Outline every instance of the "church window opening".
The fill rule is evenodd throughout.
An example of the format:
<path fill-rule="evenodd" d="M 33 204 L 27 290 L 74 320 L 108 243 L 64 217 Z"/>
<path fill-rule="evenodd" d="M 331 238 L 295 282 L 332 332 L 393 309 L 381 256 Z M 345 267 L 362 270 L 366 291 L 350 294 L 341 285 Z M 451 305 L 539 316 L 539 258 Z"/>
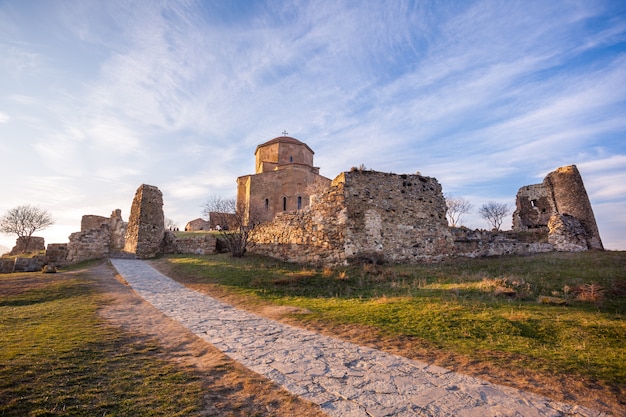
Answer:
<path fill-rule="evenodd" d="M 290 163 L 294 162 L 293 161 L 293 156 L 290 156 Z"/>
<path fill-rule="evenodd" d="M 285 197 L 283 197 L 283 211 L 286 211 L 287 209 L 287 198 Z"/>
<path fill-rule="evenodd" d="M 300 210 L 302 205 L 302 197 L 300 196 L 298 196 L 297 203 L 297 209 Z"/>
<path fill-rule="evenodd" d="M 269 199 L 266 198 L 265 201 L 265 209 L 268 210 L 269 208 Z"/>

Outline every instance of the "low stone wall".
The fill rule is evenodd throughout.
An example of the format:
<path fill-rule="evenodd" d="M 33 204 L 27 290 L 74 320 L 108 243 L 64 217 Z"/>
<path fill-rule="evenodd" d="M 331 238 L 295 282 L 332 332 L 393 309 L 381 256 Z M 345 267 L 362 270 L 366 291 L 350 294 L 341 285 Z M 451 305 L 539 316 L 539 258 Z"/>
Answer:
<path fill-rule="evenodd" d="M 28 258 L 16 257 L 15 259 L 13 272 L 36 272 L 41 271 L 46 262 L 45 256 L 37 256 Z"/>
<path fill-rule="evenodd" d="M 525 255 L 537 253 L 554 251 L 554 247 L 548 241 L 548 234 L 544 231 L 533 231 L 525 233 L 506 231 L 495 232 L 480 230 L 472 230 L 464 228 L 450 228 L 451 233 L 454 240 L 454 255 L 458 256 L 469 257 L 499 256 L 504 255 Z"/>
<path fill-rule="evenodd" d="M 0 258 L 0 273 L 4 274 L 8 274 L 13 273 L 14 270 L 15 260 L 14 258 L 2 257 L 4 258 Z"/>
<path fill-rule="evenodd" d="M 68 244 L 61 244 L 58 243 L 54 244 L 48 244 L 47 246 L 46 253 L 47 263 L 57 266 L 64 266 L 68 264 L 67 259 L 69 251 Z"/>
<path fill-rule="evenodd" d="M 174 232 L 166 231 L 161 249 L 161 253 L 176 254 L 191 254 L 204 255 L 214 253 L 216 252 L 217 238 L 212 234 L 207 233 L 194 236 L 177 237 Z"/>

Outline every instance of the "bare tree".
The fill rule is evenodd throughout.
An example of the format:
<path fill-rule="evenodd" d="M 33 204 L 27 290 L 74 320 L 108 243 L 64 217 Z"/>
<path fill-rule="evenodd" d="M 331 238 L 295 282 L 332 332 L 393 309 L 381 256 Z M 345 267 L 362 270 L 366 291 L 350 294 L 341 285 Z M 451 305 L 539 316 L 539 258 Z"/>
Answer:
<path fill-rule="evenodd" d="M 468 213 L 472 210 L 473 206 L 470 202 L 461 197 L 455 197 L 450 194 L 445 194 L 444 196 L 446 203 L 447 210 L 446 215 L 451 227 L 456 227 L 461 225 L 460 220 L 463 215 Z"/>
<path fill-rule="evenodd" d="M 171 231 L 176 231 L 176 230 L 178 227 L 176 221 L 170 218 L 166 217 L 165 220 L 165 228 Z"/>
<path fill-rule="evenodd" d="M 488 221 L 492 228 L 496 230 L 500 230 L 504 217 L 510 213 L 510 209 L 508 205 L 503 203 L 494 202 L 490 202 L 485 204 L 479 209 L 479 213 L 484 219 Z"/>
<path fill-rule="evenodd" d="M 29 247 L 31 236 L 38 230 L 42 230 L 50 226 L 54 223 L 52 218 L 46 210 L 29 205 L 22 205 L 9 210 L 4 216 L 0 218 L 0 232 L 7 234 L 16 234 L 20 238 L 24 239 L 25 248 Z"/>
<path fill-rule="evenodd" d="M 265 220 L 263 211 L 260 204 L 251 204 L 247 207 L 242 203 L 237 203 L 236 198 L 226 198 L 219 196 L 213 196 L 203 205 L 203 215 L 208 218 L 210 216 L 211 222 L 220 225 L 219 231 L 223 241 L 227 246 L 233 257 L 241 257 L 245 254 L 249 240 L 250 232 L 259 224 Z"/>

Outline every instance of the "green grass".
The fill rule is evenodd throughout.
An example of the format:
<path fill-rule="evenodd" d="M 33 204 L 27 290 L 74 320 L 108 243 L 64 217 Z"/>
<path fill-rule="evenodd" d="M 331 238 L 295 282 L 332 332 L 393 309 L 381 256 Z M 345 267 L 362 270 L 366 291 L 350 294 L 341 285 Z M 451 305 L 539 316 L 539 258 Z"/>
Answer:
<path fill-rule="evenodd" d="M 70 276 L 34 274 L 0 275 L 0 416 L 126 416 L 130 415 L 155 416 L 159 415 L 178 416 L 200 415 L 202 393 L 200 378 L 166 359 L 155 340 L 139 340 L 108 324 L 98 317 L 97 310 L 104 301 L 87 280 L 79 275 Z"/>
<path fill-rule="evenodd" d="M 439 264 L 346 267 L 332 270 L 318 270 L 253 256 L 238 259 L 222 255 L 196 256 L 171 256 L 166 259 L 185 282 L 218 284 L 228 291 L 248 296 L 254 300 L 301 307 L 311 310 L 311 314 L 297 315 L 298 319 L 332 324 L 353 324 L 373 326 L 385 334 L 418 338 L 434 348 L 465 355 L 478 360 L 509 364 L 542 372 L 580 375 L 613 384 L 626 384 L 626 252 L 589 252 L 585 253 L 553 253 L 522 257 L 501 257 L 474 259 L 455 259 Z"/>

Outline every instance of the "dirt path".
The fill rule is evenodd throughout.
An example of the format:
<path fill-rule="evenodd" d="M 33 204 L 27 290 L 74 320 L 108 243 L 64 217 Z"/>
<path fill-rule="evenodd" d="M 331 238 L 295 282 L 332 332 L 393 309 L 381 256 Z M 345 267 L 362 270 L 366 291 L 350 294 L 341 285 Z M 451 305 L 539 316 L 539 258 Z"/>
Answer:
<path fill-rule="evenodd" d="M 201 378 L 205 387 L 204 415 L 220 417 L 247 416 L 305 416 L 320 417 L 325 416 L 316 405 L 301 400 L 264 378 L 248 370 L 190 332 L 178 322 L 167 317 L 141 298 L 117 276 L 115 271 L 106 261 L 89 268 L 89 274 L 107 300 L 100 313 L 109 322 L 140 338 L 156 339 L 171 359 L 196 371 Z"/>

